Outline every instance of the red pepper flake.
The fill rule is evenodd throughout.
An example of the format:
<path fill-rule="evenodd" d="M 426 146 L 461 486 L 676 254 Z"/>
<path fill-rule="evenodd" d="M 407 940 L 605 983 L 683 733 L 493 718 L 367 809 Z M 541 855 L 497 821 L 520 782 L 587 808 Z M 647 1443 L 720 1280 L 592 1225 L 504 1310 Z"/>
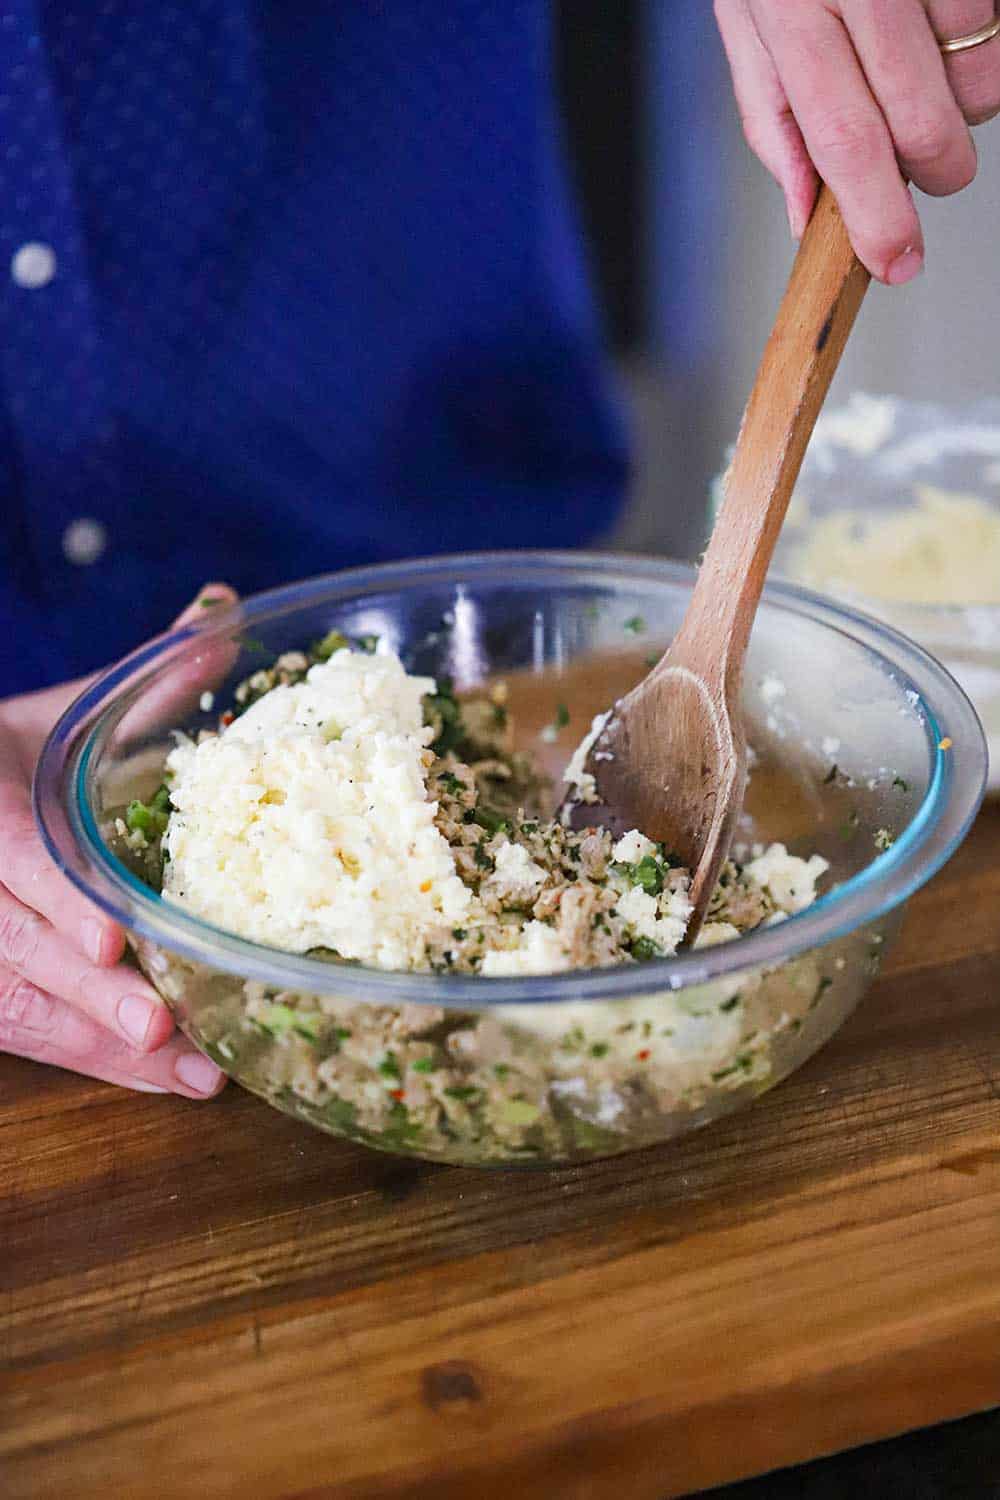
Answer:
<path fill-rule="evenodd" d="M 390 1097 L 398 1101 L 403 1101 L 405 1094 L 405 1090 L 401 1088 L 390 1091 Z"/>
<path fill-rule="evenodd" d="M 646 1061 L 650 1055 L 650 1049 L 641 1049 L 636 1055 L 637 1060 L 642 1061 Z"/>
<path fill-rule="evenodd" d="M 235 714 L 231 711 L 225 711 L 220 717 L 220 725 L 224 728 L 228 727 L 234 722 Z"/>

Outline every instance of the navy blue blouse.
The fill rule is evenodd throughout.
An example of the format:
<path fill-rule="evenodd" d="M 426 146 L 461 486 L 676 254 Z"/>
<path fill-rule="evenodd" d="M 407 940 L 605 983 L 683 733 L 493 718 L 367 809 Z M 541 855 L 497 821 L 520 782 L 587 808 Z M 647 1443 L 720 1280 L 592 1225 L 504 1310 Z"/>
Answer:
<path fill-rule="evenodd" d="M 102 664 L 162 628 L 205 579 L 225 578 L 244 591 L 364 561 L 468 547 L 586 543 L 613 522 L 627 463 L 563 168 L 552 87 L 548 4 L 534 0 L 0 0 L 0 696 Z"/>

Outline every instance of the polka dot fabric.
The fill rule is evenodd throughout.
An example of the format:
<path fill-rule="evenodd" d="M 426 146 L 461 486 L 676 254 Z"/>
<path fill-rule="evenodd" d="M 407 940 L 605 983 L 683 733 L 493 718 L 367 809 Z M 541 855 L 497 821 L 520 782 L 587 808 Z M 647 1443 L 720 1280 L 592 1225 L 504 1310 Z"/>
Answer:
<path fill-rule="evenodd" d="M 464 547 L 585 543 L 610 526 L 624 484 L 625 456 L 564 173 L 550 79 L 549 18 L 542 0 L 375 0 L 152 3 L 144 0 L 0 0 L 0 603 L 1 694 L 40 685 L 106 662 L 161 628 L 206 578 L 225 577 L 245 591 L 363 561 Z"/>

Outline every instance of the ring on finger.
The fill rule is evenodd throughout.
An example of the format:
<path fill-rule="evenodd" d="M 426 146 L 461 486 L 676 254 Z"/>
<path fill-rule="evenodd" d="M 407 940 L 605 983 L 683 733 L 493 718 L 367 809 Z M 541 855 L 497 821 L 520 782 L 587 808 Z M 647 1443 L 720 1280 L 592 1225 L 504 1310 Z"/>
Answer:
<path fill-rule="evenodd" d="M 987 43 L 1000 36 L 1000 16 L 996 16 L 994 19 L 971 33 L 951 39 L 939 40 L 939 48 L 944 55 L 952 55 L 971 50 Z"/>

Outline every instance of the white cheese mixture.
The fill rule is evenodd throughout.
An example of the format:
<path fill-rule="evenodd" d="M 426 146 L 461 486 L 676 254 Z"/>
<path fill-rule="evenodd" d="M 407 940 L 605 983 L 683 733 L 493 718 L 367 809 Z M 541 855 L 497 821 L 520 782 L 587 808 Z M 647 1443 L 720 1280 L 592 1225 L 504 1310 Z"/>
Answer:
<path fill-rule="evenodd" d="M 473 896 L 459 878 L 451 849 L 435 825 L 425 779 L 432 731 L 423 726 L 422 697 L 434 689 L 431 680 L 408 676 L 397 656 L 342 651 L 310 670 L 304 682 L 270 690 L 219 735 L 180 743 L 167 760 L 174 810 L 165 839 L 164 897 L 188 907 L 212 924 L 265 945 L 300 953 L 315 947 L 332 948 L 344 957 L 385 968 L 404 969 L 420 964 L 428 937 L 463 920 Z"/>

